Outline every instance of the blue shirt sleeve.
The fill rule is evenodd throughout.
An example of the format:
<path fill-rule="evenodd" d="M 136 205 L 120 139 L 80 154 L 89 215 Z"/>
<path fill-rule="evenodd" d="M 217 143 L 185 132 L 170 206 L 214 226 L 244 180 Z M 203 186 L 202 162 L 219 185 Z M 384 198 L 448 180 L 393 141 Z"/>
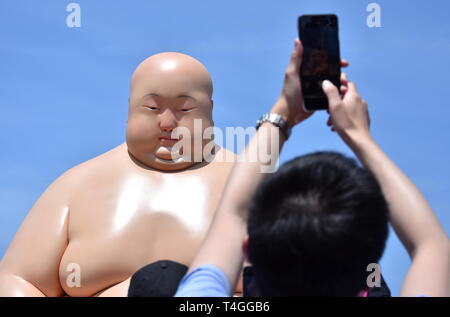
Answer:
<path fill-rule="evenodd" d="M 229 297 L 231 292 L 228 281 L 223 271 L 216 266 L 208 264 L 206 265 L 202 265 L 183 277 L 178 287 L 175 297 Z"/>

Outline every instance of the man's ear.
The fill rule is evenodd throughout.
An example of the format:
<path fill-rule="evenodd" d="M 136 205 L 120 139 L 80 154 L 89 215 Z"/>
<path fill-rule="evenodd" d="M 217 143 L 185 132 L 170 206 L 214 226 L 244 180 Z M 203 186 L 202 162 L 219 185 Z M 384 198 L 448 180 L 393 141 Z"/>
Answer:
<path fill-rule="evenodd" d="M 211 111 L 213 109 L 214 101 L 215 100 L 211 99 Z"/>
<path fill-rule="evenodd" d="M 242 250 L 244 257 L 244 261 L 248 263 L 250 263 L 248 256 L 248 249 L 249 237 L 247 233 L 243 241 L 242 246 Z"/>

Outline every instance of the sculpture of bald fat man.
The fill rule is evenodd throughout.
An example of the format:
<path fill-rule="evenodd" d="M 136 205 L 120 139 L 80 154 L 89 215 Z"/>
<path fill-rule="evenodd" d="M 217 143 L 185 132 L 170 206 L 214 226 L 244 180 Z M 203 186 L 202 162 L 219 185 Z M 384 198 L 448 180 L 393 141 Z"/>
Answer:
<path fill-rule="evenodd" d="M 134 72 L 131 82 L 126 138 L 126 142 L 107 152 L 67 171 L 49 186 L 32 208 L 19 229 L 0 263 L 0 296 L 126 296 L 132 274 L 142 267 L 157 260 L 168 259 L 189 265 L 199 247 L 210 224 L 235 157 L 233 153 L 219 146 L 209 159 L 198 162 L 171 158 L 172 148 L 176 140 L 170 140 L 171 132 L 177 127 L 187 128 L 193 138 L 200 133 L 194 131 L 194 119 L 201 120 L 203 130 L 213 125 L 212 114 L 212 81 L 206 68 L 197 60 L 187 55 L 175 52 L 164 52 L 152 56 L 143 61 Z M 79 285 L 70 285 L 69 274 L 79 274 Z M 199 150 L 212 140 L 203 139 L 195 150 Z M 226 162 L 217 158 L 227 157 Z"/>

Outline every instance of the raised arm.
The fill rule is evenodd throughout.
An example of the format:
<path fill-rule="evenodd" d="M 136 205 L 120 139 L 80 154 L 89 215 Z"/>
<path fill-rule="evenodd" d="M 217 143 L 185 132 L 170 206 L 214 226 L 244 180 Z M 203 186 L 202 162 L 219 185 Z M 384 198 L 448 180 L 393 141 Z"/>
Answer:
<path fill-rule="evenodd" d="M 330 105 L 329 111 L 331 116 L 329 123 L 356 155 L 364 166 L 374 174 L 380 185 L 390 208 L 390 220 L 393 227 L 412 259 L 412 264 L 405 278 L 401 292 L 401 296 L 414 296 L 422 294 L 429 296 L 450 296 L 450 242 L 445 232 L 440 225 L 431 207 L 418 189 L 408 178 L 388 157 L 370 136 L 367 104 L 359 95 L 353 83 L 348 83 L 348 89 L 343 89 L 344 95 L 343 99 L 339 96 L 337 88 L 327 81 L 323 87 L 328 97 Z"/>
<path fill-rule="evenodd" d="M 248 206 L 257 186 L 265 174 L 261 172 L 270 167 L 270 165 L 278 160 L 278 156 L 285 140 L 285 135 L 270 123 L 263 123 L 251 140 L 246 148 L 239 156 L 230 174 L 216 214 L 200 250 L 191 264 L 190 271 L 204 264 L 212 264 L 220 268 L 226 274 L 230 288 L 234 289 L 243 262 L 242 243 L 246 233 L 246 225 Z M 290 126 L 294 126 L 311 115 L 306 113 L 302 109 L 303 98 L 301 94 L 299 74 L 302 52 L 302 47 L 300 41 L 296 40 L 294 49 L 291 55 L 290 62 L 286 70 L 284 86 L 280 97 L 270 112 L 279 114 L 287 121 Z M 264 149 L 264 153 L 271 156 L 270 162 L 264 160 L 259 154 L 259 149 Z"/>
<path fill-rule="evenodd" d="M 67 229 L 69 212 L 67 195 L 72 185 L 68 175 L 69 171 L 52 183 L 35 204 L 23 222 L 0 263 L 0 296 L 60 296 L 64 294 L 59 281 L 59 267 L 61 258 L 68 243 Z"/>

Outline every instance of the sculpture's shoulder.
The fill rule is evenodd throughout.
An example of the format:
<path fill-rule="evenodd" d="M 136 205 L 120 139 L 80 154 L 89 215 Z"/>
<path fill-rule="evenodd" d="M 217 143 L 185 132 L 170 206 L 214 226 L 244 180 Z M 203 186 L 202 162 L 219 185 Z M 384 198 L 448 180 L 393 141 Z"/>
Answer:
<path fill-rule="evenodd" d="M 124 154 L 126 152 L 126 148 L 124 144 L 123 144 L 79 164 L 67 170 L 59 176 L 59 178 L 54 182 L 61 182 L 59 183 L 75 186 L 80 186 L 85 182 L 94 179 L 99 176 L 109 172 L 112 173 L 117 173 L 123 162 L 127 158 Z"/>
<path fill-rule="evenodd" d="M 207 165 L 206 171 L 214 173 L 217 176 L 221 175 L 227 177 L 233 166 L 238 156 L 233 152 L 221 147 L 215 156 L 213 161 Z"/>
<path fill-rule="evenodd" d="M 229 163 L 228 165 L 233 165 L 233 164 L 237 159 L 238 155 L 231 151 L 223 147 L 221 147 L 220 151 L 219 151 L 216 159 L 218 162 L 222 162 Z"/>

